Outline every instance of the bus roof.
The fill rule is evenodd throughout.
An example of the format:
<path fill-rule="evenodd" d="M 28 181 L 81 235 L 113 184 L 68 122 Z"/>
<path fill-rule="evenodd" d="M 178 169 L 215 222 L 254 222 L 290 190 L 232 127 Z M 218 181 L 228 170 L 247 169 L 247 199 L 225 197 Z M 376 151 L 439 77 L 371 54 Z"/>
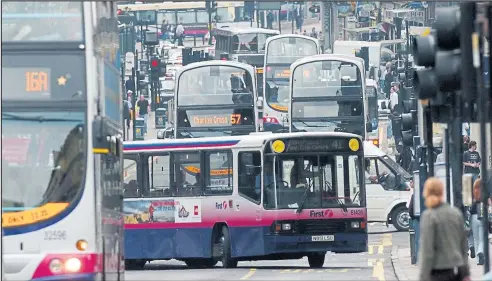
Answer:
<path fill-rule="evenodd" d="M 336 60 L 344 62 L 348 62 L 356 64 L 359 68 L 364 69 L 364 61 L 362 58 L 351 56 L 339 54 L 318 54 L 320 55 L 316 55 L 299 59 L 291 65 L 291 74 L 294 69 L 300 65 L 312 62 L 327 60 Z"/>
<path fill-rule="evenodd" d="M 270 42 L 274 40 L 285 38 L 300 38 L 317 42 L 319 40 L 317 39 L 312 37 L 299 34 L 280 34 L 267 38 L 266 43 Z"/>
<path fill-rule="evenodd" d="M 179 76 L 184 72 L 188 70 L 200 67 L 213 66 L 226 66 L 242 68 L 249 72 L 253 75 L 255 71 L 254 67 L 248 64 L 234 61 L 218 60 L 208 60 L 210 61 L 206 61 L 191 63 L 179 68 L 178 72 L 176 76 L 179 80 Z"/>
<path fill-rule="evenodd" d="M 118 5 L 118 9 L 126 11 L 138 11 L 161 10 L 176 10 L 199 9 L 205 9 L 205 1 L 198 1 L 194 2 L 168 2 L 158 3 L 136 4 L 130 4 Z M 239 7 L 243 6 L 243 3 L 236 2 L 232 1 L 231 2 L 227 1 L 217 1 L 218 8 L 229 7 Z"/>
<path fill-rule="evenodd" d="M 363 41 L 352 41 L 336 40 L 334 43 L 334 50 L 337 45 L 338 45 L 354 47 L 379 47 L 389 45 L 405 43 L 407 41 L 403 39 L 397 39 L 395 40 L 384 40 L 375 42 Z"/>
<path fill-rule="evenodd" d="M 123 147 L 125 153 L 132 153 L 149 152 L 159 150 L 188 150 L 225 148 L 262 147 L 266 142 L 279 139 L 294 137 L 333 137 L 356 138 L 362 141 L 361 137 L 354 134 L 338 132 L 298 132 L 294 133 L 262 134 L 253 134 L 241 136 L 213 137 L 182 139 L 174 139 L 135 141 L 124 142 Z"/>
<path fill-rule="evenodd" d="M 247 34 L 258 33 L 273 34 L 277 35 L 281 33 L 277 30 L 274 30 L 261 28 L 247 27 L 235 27 L 223 26 L 218 28 L 214 28 L 212 31 L 213 34 L 217 34 L 227 36 L 231 36 L 239 34 Z"/>

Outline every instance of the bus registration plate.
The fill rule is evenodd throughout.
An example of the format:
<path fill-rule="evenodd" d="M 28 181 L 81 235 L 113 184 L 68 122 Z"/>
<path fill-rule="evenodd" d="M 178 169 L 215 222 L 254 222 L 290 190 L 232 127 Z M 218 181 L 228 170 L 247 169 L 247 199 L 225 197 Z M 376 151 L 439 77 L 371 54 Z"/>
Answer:
<path fill-rule="evenodd" d="M 318 235 L 316 236 L 312 236 L 312 241 L 315 242 L 319 242 L 334 241 L 334 235 Z"/>

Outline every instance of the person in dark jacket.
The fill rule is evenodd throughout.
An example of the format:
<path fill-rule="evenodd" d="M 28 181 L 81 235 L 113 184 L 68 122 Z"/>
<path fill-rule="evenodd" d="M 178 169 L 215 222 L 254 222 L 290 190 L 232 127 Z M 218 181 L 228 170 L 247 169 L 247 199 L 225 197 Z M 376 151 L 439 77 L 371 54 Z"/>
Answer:
<path fill-rule="evenodd" d="M 470 280 L 470 274 L 468 262 L 468 251 L 467 234 L 464 227 L 465 223 L 461 210 L 444 202 L 444 183 L 439 179 L 431 176 L 424 184 L 424 190 L 425 206 L 428 208 L 421 214 L 419 256 L 418 260 L 420 269 L 419 278 L 420 281 L 466 281 Z"/>
<path fill-rule="evenodd" d="M 471 241 L 472 248 L 470 246 L 470 257 L 475 259 L 475 250 L 477 254 L 477 265 L 484 265 L 484 257 L 483 250 L 485 242 L 483 235 L 483 218 L 479 216 L 480 212 L 481 194 L 481 180 L 477 179 L 473 185 L 473 203 L 470 209 L 471 218 L 470 219 L 470 226 L 471 230 L 468 238 L 469 246 Z"/>

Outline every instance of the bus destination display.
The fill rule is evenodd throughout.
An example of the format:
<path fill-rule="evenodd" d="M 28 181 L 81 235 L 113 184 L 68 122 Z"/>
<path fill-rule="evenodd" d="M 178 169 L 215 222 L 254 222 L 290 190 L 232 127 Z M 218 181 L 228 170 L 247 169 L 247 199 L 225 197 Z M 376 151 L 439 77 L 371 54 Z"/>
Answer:
<path fill-rule="evenodd" d="M 291 139 L 285 140 L 286 146 L 285 152 L 288 153 L 314 152 L 337 152 L 335 151 L 345 152 L 349 151 L 349 139 L 343 138 L 339 139 L 329 138 L 323 138 L 321 139 Z"/>
<path fill-rule="evenodd" d="M 84 60 L 82 56 L 64 55 L 49 56 L 45 55 L 2 55 L 2 73 L 1 77 L 3 81 L 10 81 L 2 85 L 2 100 L 69 100 L 73 101 L 85 98 L 85 85 Z"/>
<path fill-rule="evenodd" d="M 190 122 L 192 127 L 208 126 L 222 126 L 241 125 L 242 118 L 241 114 L 229 114 L 225 115 L 219 114 L 213 115 L 195 115 L 190 118 Z"/>

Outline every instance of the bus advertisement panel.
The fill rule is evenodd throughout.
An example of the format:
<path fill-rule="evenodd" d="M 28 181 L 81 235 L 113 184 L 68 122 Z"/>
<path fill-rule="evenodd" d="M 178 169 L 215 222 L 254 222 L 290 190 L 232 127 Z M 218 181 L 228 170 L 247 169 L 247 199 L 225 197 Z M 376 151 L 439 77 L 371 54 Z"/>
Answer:
<path fill-rule="evenodd" d="M 255 104 L 256 96 L 256 88 L 254 84 L 254 71 L 252 67 L 239 63 L 224 61 L 216 61 L 189 65 L 183 68 L 178 75 L 176 87 L 175 128 L 175 138 L 189 138 L 213 136 L 242 135 L 257 131 L 257 112 Z"/>
<path fill-rule="evenodd" d="M 288 35 L 278 35 L 267 39 L 264 63 L 264 74 L 263 85 L 265 96 L 265 104 L 263 121 L 265 130 L 274 132 L 280 129 L 288 128 L 289 83 L 290 73 L 290 65 L 300 58 L 321 54 L 318 40 L 307 36 L 290 34 Z"/>
<path fill-rule="evenodd" d="M 362 136 L 365 140 L 367 136 L 366 131 L 367 116 L 366 114 L 367 98 L 365 94 L 365 83 L 363 63 L 356 58 L 352 58 L 336 55 L 321 55 L 299 61 L 291 66 L 291 113 L 291 131 L 320 131 L 347 132 Z"/>
<path fill-rule="evenodd" d="M 358 135 L 340 133 L 309 133 L 261 134 L 245 136 L 178 140 L 129 142 L 124 144 L 125 158 L 136 160 L 136 170 L 125 179 L 125 190 L 134 191 L 125 195 L 125 264 L 132 269 L 142 269 L 147 261 L 176 259 L 183 261 L 190 267 L 213 267 L 219 260 L 225 268 L 235 268 L 240 261 L 276 259 L 297 259 L 307 257 L 311 268 L 323 267 L 326 252 L 345 253 L 367 252 L 367 220 L 362 141 Z M 233 166 L 238 168 L 222 176 L 227 180 L 217 184 L 211 181 L 217 163 L 226 163 L 222 167 Z M 182 175 L 182 167 L 191 161 L 202 172 L 194 180 Z"/>

